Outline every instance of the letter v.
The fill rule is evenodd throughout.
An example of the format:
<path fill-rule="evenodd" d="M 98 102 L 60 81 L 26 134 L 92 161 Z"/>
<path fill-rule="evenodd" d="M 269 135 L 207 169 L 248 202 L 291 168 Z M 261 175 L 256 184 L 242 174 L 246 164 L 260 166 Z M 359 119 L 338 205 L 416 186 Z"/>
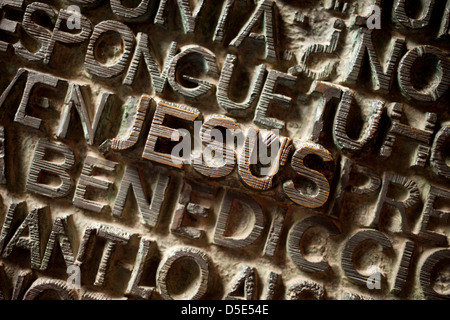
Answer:
<path fill-rule="evenodd" d="M 102 114 L 109 99 L 112 94 L 108 92 L 102 92 L 92 123 L 91 122 L 88 110 L 87 110 L 85 101 L 82 95 L 80 87 L 78 84 L 70 84 L 70 86 L 66 96 L 59 126 L 58 125 L 57 136 L 59 138 L 66 138 L 69 126 L 71 115 L 71 109 L 75 106 L 80 118 L 86 140 L 89 145 L 94 145 L 95 136 Z"/>

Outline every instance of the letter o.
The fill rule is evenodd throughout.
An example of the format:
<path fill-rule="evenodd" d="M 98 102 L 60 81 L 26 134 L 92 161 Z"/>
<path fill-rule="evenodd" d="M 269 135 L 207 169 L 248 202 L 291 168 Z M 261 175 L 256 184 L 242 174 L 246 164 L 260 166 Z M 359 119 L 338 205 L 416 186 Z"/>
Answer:
<path fill-rule="evenodd" d="M 76 300 L 77 296 L 74 290 L 70 289 L 65 281 L 45 278 L 40 278 L 35 281 L 28 290 L 25 294 L 23 300 L 34 300 L 40 296 L 43 292 L 48 290 L 55 291 L 62 300 Z"/>
<path fill-rule="evenodd" d="M 200 300 L 207 292 L 211 276 L 211 272 L 210 270 L 212 263 L 206 253 L 199 249 L 188 247 L 184 247 L 176 249 L 167 255 L 167 256 L 160 264 L 157 271 L 157 286 L 163 298 L 167 300 L 174 300 L 169 288 L 170 272 L 177 261 L 188 259 L 194 261 L 197 265 L 200 271 L 200 279 L 194 293 L 189 297 L 183 297 L 183 299 L 192 300 Z"/>
<path fill-rule="evenodd" d="M 433 102 L 439 100 L 448 89 L 450 84 L 450 63 L 441 50 L 435 47 L 429 46 L 421 46 L 409 50 L 403 57 L 400 62 L 398 70 L 398 80 L 400 88 L 404 96 L 410 100 L 412 99 L 423 102 Z M 412 83 L 411 74 L 414 64 L 418 59 L 426 56 L 427 55 L 432 55 L 438 59 L 441 73 L 438 82 L 433 84 L 431 87 L 424 90 L 417 90 Z"/>
<path fill-rule="evenodd" d="M 117 21 L 107 20 L 96 25 L 91 36 L 88 47 L 85 59 L 85 68 L 92 74 L 101 78 L 112 78 L 119 75 L 124 72 L 125 69 L 132 50 L 134 46 L 135 40 L 132 30 L 124 24 Z M 121 57 L 114 63 L 109 65 L 100 63 L 97 59 L 95 54 L 95 50 L 102 35 L 109 32 L 115 32 L 119 34 L 123 45 L 123 52 Z"/>

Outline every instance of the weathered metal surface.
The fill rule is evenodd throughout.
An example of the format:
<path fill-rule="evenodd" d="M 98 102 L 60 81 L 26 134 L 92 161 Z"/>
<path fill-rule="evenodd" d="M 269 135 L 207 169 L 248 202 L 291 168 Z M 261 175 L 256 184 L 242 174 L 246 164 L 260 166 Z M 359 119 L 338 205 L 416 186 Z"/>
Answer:
<path fill-rule="evenodd" d="M 149 1 L 93 0 L 45 1 L 0 0 L 0 299 L 449 299 L 450 295 L 450 139 L 449 88 L 450 84 L 449 1 L 373 1 L 205 0 Z"/>

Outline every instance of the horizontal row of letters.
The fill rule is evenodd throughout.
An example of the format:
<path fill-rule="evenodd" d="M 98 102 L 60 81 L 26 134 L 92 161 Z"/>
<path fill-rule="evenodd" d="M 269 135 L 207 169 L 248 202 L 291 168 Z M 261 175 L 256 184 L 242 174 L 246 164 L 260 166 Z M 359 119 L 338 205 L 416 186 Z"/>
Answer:
<path fill-rule="evenodd" d="M 25 203 L 11 204 L 7 211 L 1 232 L 0 247 L 3 258 L 7 258 L 16 250 L 28 250 L 32 269 L 46 271 L 56 267 L 53 263 L 56 254 L 62 256 L 67 267 L 77 266 L 81 275 L 80 284 L 93 286 L 97 289 L 108 288 L 108 282 L 115 280 L 111 275 L 122 265 L 115 252 L 130 245 L 132 237 L 139 237 L 139 246 L 133 263 L 130 268 L 131 274 L 124 295 L 146 299 L 154 298 L 158 295 L 165 299 L 181 298 L 186 299 L 206 299 L 217 277 L 212 257 L 202 250 L 194 247 L 174 246 L 169 249 L 161 256 L 157 241 L 104 224 L 88 224 L 83 233 L 77 255 L 73 249 L 74 240 L 71 230 L 71 216 L 59 217 L 54 221 L 49 235 L 44 235 L 42 226 L 48 223 L 49 208 L 34 209 L 26 215 L 27 207 Z M 392 267 L 397 272 L 387 275 L 382 273 L 382 286 L 389 285 L 388 291 L 398 296 L 402 292 L 415 267 L 412 261 L 420 261 L 417 271 L 419 283 L 426 297 L 436 299 L 449 299 L 446 295 L 436 291 L 432 284 L 432 272 L 442 262 L 450 258 L 450 249 L 433 249 L 419 254 L 414 241 L 405 240 L 400 251 L 394 250 L 391 240 L 382 232 L 372 229 L 361 229 L 354 232 L 342 245 L 340 265 L 347 279 L 359 286 L 366 286 L 370 277 L 360 273 L 355 266 L 354 257 L 362 243 L 371 242 L 380 246 L 385 250 L 395 252 L 395 258 Z M 286 298 L 297 299 L 306 293 L 315 295 L 316 300 L 326 298 L 326 292 L 323 286 L 313 281 L 296 281 L 296 279 L 283 279 L 281 274 L 271 271 L 266 275 L 262 291 L 258 286 L 257 268 L 243 264 L 222 298 L 229 299 L 273 299 Z M 311 216 L 295 223 L 289 232 L 286 250 L 294 263 L 303 271 L 309 273 L 325 272 L 331 268 L 327 261 L 312 262 L 305 258 L 301 249 L 303 237 L 309 229 L 317 227 L 323 228 L 331 239 L 340 233 L 339 228 L 332 220 L 323 216 Z M 194 262 L 198 266 L 200 278 L 195 289 L 185 293 L 169 284 L 174 273 L 170 270 L 186 260 Z M 74 299 L 79 294 L 65 282 L 61 280 L 43 278 L 35 281 L 24 295 L 24 299 L 35 299 L 46 290 L 53 290 L 63 299 Z M 20 286 L 30 282 L 32 271 L 21 271 L 11 293 L 0 292 L 2 297 L 8 296 L 17 299 L 24 291 Z M 234 200 L 247 204 L 258 215 L 258 204 L 252 200 L 235 193 L 227 193 L 224 207 L 230 209 Z M 249 243 L 220 235 L 216 241 L 224 245 L 238 247 Z M 154 287 L 141 285 L 143 274 L 148 274 L 147 267 L 156 284 Z M 99 242 L 103 246 L 99 264 L 91 258 L 93 250 L 99 250 Z M 282 280 L 291 284 L 284 295 L 280 294 Z M 266 254 L 271 252 L 274 240 L 270 238 L 265 247 Z M 89 277 L 85 272 L 94 265 L 98 265 L 96 272 Z M 49 239 L 42 251 L 43 239 Z M 220 225 L 225 225 L 224 221 L 219 221 L 219 226 L 215 229 L 220 229 Z M 200 213 L 194 206 L 190 211 Z M 19 223 L 18 227 L 14 231 L 14 226 Z M 272 230 L 271 237 L 277 231 Z M 0 272 L 2 278 L 7 275 Z M 280 215 L 274 218 L 279 220 Z"/>
<path fill-rule="evenodd" d="M 314 44 L 308 47 L 300 58 L 301 64 L 291 67 L 288 74 L 272 70 L 266 75 L 267 67 L 263 64 L 254 67 L 254 73 L 246 99 L 242 102 L 233 101 L 229 96 L 230 87 L 238 85 L 233 83 L 239 58 L 233 54 L 227 54 L 220 73 L 216 55 L 210 50 L 202 46 L 192 45 L 180 49 L 175 41 L 170 44 L 163 65 L 159 65 L 148 34 L 139 32 L 135 35 L 131 29 L 122 22 L 111 20 L 102 21 L 93 27 L 90 21 L 84 16 L 80 15 L 81 22 L 79 32 L 75 33 L 65 27 L 72 14 L 62 8 L 58 14 L 47 4 L 35 2 L 26 6 L 22 22 L 13 21 L 4 16 L 0 25 L 5 33 L 16 34 L 19 26 L 40 44 L 40 49 L 35 52 L 28 50 L 19 38 L 16 43 L 0 42 L 0 50 L 6 53 L 11 46 L 16 55 L 29 62 L 46 64 L 50 62 L 56 44 L 76 46 L 88 41 L 84 64 L 85 69 L 97 79 L 110 79 L 122 76 L 122 84 L 132 86 L 135 82 L 139 68 L 145 63 L 155 94 L 162 94 L 168 82 L 175 92 L 185 99 L 198 100 L 217 91 L 217 104 L 230 115 L 247 116 L 259 95 L 258 110 L 254 119 L 256 124 L 277 128 L 281 126 L 280 121 L 270 122 L 258 115 L 274 103 L 279 107 L 289 107 L 291 98 L 273 92 L 279 83 L 289 86 L 295 86 L 296 76 L 301 74 L 313 80 L 327 80 L 336 68 L 336 62 L 325 63 L 319 71 L 311 69 L 307 62 L 311 56 L 322 52 L 335 53 L 342 32 L 343 22 L 335 23 L 335 30 L 329 45 Z M 367 55 L 373 74 L 373 90 L 388 94 L 391 90 L 397 68 L 398 84 L 403 95 L 414 103 L 425 103 L 438 101 L 448 90 L 450 77 L 450 65 L 446 52 L 437 47 L 425 45 L 405 49 L 406 45 L 405 38 L 393 37 L 387 57 L 379 57 L 374 47 L 372 30 L 357 26 L 352 31 L 353 51 L 345 66 L 346 74 L 342 75 L 341 83 L 348 84 L 357 82 L 361 75 L 364 62 Z M 252 31 L 257 21 L 265 17 L 265 24 L 272 24 L 274 2 L 265 0 L 255 9 L 255 13 L 230 45 L 239 48 L 246 38 L 262 40 L 268 58 L 277 59 L 275 35 L 276 31 L 272 26 L 265 28 L 265 34 L 261 37 Z M 99 60 L 97 51 L 103 36 L 112 32 L 118 33 L 123 44 L 123 52 L 111 64 Z M 435 73 L 440 76 L 435 77 L 423 88 L 419 88 L 414 81 L 412 66 L 423 62 L 431 57 L 437 61 Z M 178 1 L 186 25 L 184 29 L 194 31 L 196 18 L 191 11 L 187 0 Z M 35 15 L 41 15 L 56 21 L 51 31 L 30 18 Z M 183 73 L 186 64 L 197 73 L 218 80 L 218 84 L 204 79 L 199 79 Z M 10 1 L 3 4 L 3 10 L 23 8 L 23 1 Z M 119 1 L 114 1 L 113 9 L 120 7 L 116 14 L 124 10 L 129 15 L 128 9 L 124 9 Z M 165 13 L 164 7 L 171 1 L 162 1 L 158 13 Z M 149 5 L 148 1 L 141 2 L 145 8 Z M 139 7 L 133 10 L 140 12 L 145 9 Z M 226 17 L 219 22 L 228 23 Z M 382 60 L 387 61 L 384 66 Z M 239 63 L 246 64 L 246 60 Z"/>

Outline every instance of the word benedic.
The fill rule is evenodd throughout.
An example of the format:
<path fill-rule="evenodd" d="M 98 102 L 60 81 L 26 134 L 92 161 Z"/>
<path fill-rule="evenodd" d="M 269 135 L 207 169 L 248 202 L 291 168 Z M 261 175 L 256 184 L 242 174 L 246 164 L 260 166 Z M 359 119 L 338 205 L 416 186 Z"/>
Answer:
<path fill-rule="evenodd" d="M 129 194 L 133 194 L 137 202 L 138 210 L 145 226 L 156 227 L 162 213 L 170 183 L 170 176 L 157 168 L 151 168 L 151 175 L 144 175 L 142 166 L 126 164 L 122 178 L 116 175 L 119 163 L 88 155 L 85 159 L 72 201 L 74 206 L 90 211 L 99 213 L 109 207 L 109 203 L 101 200 L 115 199 L 112 208 L 113 217 L 122 217 Z M 344 198 L 346 188 L 350 187 L 353 194 L 368 195 L 379 195 L 369 226 L 377 228 L 385 205 L 393 206 L 400 214 L 402 222 L 402 233 L 411 236 L 415 228 L 419 238 L 441 245 L 446 245 L 448 237 L 429 229 L 430 219 L 445 219 L 450 213 L 434 209 L 436 202 L 450 199 L 450 192 L 434 186 L 428 190 L 421 220 L 416 228 L 410 225 L 406 214 L 408 209 L 420 202 L 420 191 L 415 181 L 392 173 L 385 173 L 381 179 L 374 171 L 364 166 L 354 165 L 350 159 L 345 158 L 341 163 L 341 177 L 338 184 L 336 197 L 328 214 L 334 218 L 339 219 L 341 205 Z M 72 191 L 72 179 L 68 172 L 75 164 L 73 151 L 65 145 L 40 139 L 37 144 L 26 184 L 27 191 L 53 198 L 67 197 Z M 214 243 L 228 247 L 245 247 L 257 240 L 266 226 L 266 219 L 260 205 L 249 197 L 245 199 L 229 189 L 223 203 L 216 225 Z M 197 240 L 202 236 L 203 231 L 183 225 L 183 217 L 188 214 L 205 218 L 208 210 L 191 202 L 191 194 L 197 189 L 185 181 L 181 194 L 179 206 L 174 215 L 171 228 L 172 232 Z M 248 234 L 239 241 L 224 238 L 233 202 L 237 199 L 246 204 L 250 209 L 255 218 L 252 225 L 247 226 Z M 321 201 L 326 202 L 327 198 L 323 194 L 313 195 L 303 194 L 293 186 L 292 193 L 289 184 L 284 184 L 284 190 L 289 198 L 297 201 L 305 206 L 314 206 Z M 349 177 L 354 171 L 369 178 L 369 184 L 361 186 L 350 186 Z M 405 199 L 397 199 L 388 195 L 388 190 L 393 185 L 407 190 L 409 194 Z M 60 178 L 61 184 L 57 185 L 44 183 L 39 178 L 45 173 Z M 45 154 L 58 153 L 64 156 L 64 161 L 57 163 L 45 159 Z M 116 176 L 116 180 L 121 178 L 117 193 L 114 198 L 109 192 L 115 181 L 110 178 Z M 285 218 L 282 214 L 274 224 L 278 224 L 278 231 L 271 235 L 278 238 Z M 271 247 L 264 249 L 273 252 L 278 244 L 278 240 L 269 239 L 268 243 L 274 244 L 275 248 Z M 204 198 L 211 198 L 213 191 L 199 192 Z M 151 201 L 148 201 L 147 185 L 152 184 Z M 97 175 L 99 170 L 108 175 L 109 180 Z M 316 150 L 307 145 L 303 153 Z M 311 176 L 305 174 L 305 178 L 313 180 Z M 97 194 L 96 199 L 92 200 L 92 194 Z M 97 195 L 104 192 L 103 199 Z M 166 156 L 170 159 L 170 155 L 159 155 Z"/>

